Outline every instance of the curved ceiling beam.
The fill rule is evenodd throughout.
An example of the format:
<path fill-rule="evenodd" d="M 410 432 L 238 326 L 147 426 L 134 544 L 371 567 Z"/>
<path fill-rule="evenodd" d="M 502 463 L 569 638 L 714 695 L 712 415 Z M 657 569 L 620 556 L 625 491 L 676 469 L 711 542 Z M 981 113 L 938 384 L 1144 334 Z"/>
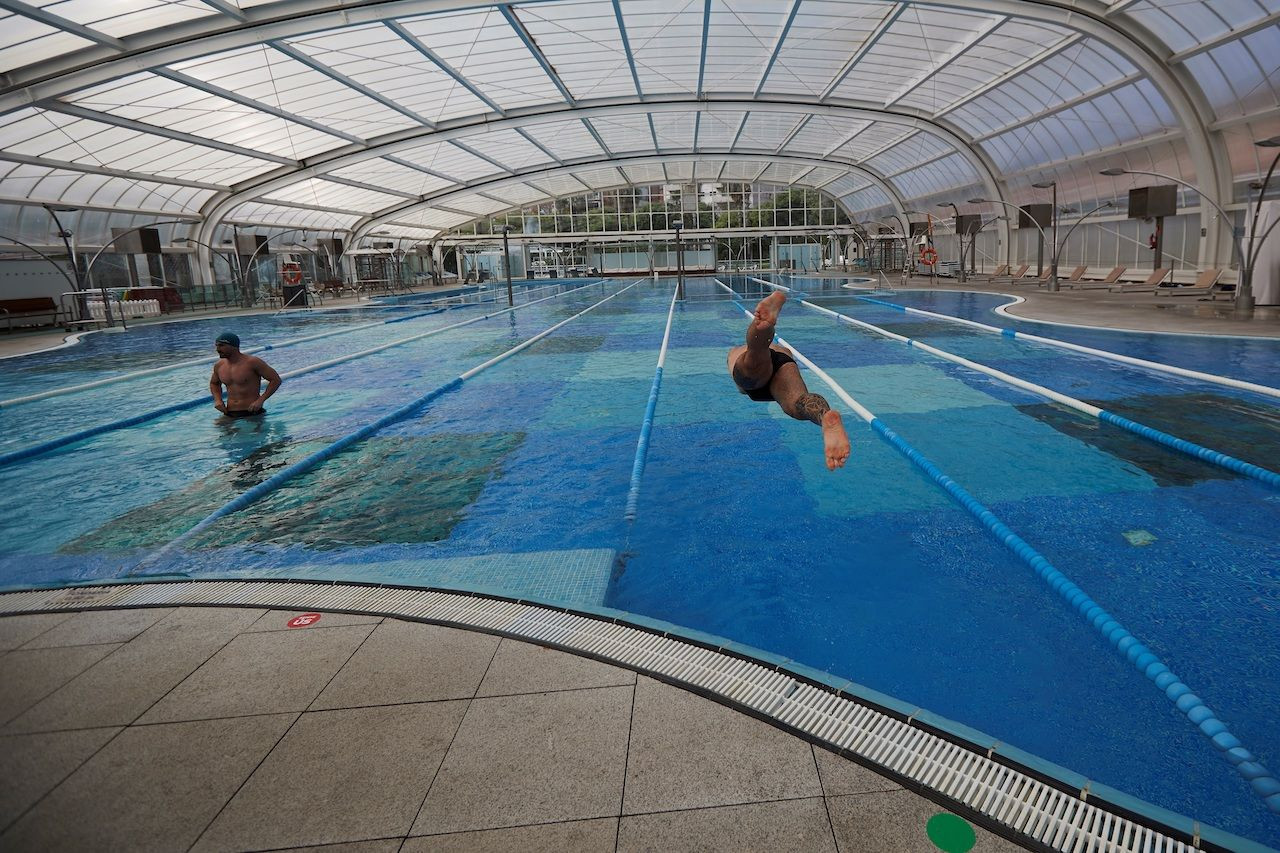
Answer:
<path fill-rule="evenodd" d="M 495 120 L 473 118 L 450 125 L 442 124 L 435 129 L 419 128 L 394 133 L 360 146 L 351 146 L 307 159 L 303 168 L 283 168 L 239 184 L 231 193 L 212 198 L 200 211 L 205 217 L 200 240 L 207 243 L 217 225 L 236 206 L 309 178 L 323 178 L 325 173 L 428 143 L 463 139 L 472 134 L 505 129 L 518 129 L 558 119 L 608 117 L 623 114 L 658 113 L 699 111 L 703 112 L 800 113 L 887 123 L 930 132 L 948 143 L 967 160 L 992 198 L 1005 198 L 990 158 L 948 127 L 907 110 L 889 110 L 831 101 L 823 104 L 792 97 L 787 100 L 759 100 L 750 98 L 705 96 L 701 98 L 656 98 L 643 101 L 615 99 L 592 105 L 582 102 L 576 107 L 554 104 Z"/>
<path fill-rule="evenodd" d="M 846 160 L 777 154 L 771 151 L 723 150 L 689 151 L 667 154 L 584 158 L 564 165 L 538 166 L 513 175 L 488 176 L 457 187 L 439 191 L 420 200 L 388 207 L 357 222 L 352 230 L 353 245 L 381 223 L 421 209 L 446 205 L 455 197 L 470 195 L 487 190 L 495 191 L 507 186 L 539 178 L 616 166 L 728 160 L 779 163 L 828 168 L 837 167 L 864 176 L 885 193 L 899 212 L 907 208 L 901 196 L 879 173 Z M 540 203 L 555 197 L 547 197 L 511 205 L 503 210 Z M 607 188 L 602 187 L 583 190 L 587 192 Z M 797 186 L 813 186 L 797 181 Z M 491 214 L 479 214 L 477 220 Z"/>

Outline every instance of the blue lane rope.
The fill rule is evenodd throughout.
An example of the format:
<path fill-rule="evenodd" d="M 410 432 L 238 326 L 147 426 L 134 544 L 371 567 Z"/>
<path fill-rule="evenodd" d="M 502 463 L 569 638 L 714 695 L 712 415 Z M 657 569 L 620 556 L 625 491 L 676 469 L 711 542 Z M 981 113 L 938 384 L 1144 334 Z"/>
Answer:
<path fill-rule="evenodd" d="M 648 447 L 661 385 L 665 360 L 678 292 L 673 297 L 669 310 L 657 364 L 637 444 L 624 514 L 624 518 L 628 523 L 635 522 L 641 478 L 646 464 Z"/>
<path fill-rule="evenodd" d="M 310 470 L 343 450 L 394 423 L 408 417 L 438 398 L 460 387 L 464 382 L 485 369 L 519 352 L 561 327 L 636 286 L 638 282 L 619 290 L 571 317 L 565 319 L 521 343 L 463 373 L 459 376 L 296 462 L 238 496 L 207 516 L 190 529 L 141 559 L 125 576 L 135 576 L 146 567 L 160 560 L 225 516 L 247 507 L 295 477 Z"/>
<path fill-rule="evenodd" d="M 872 429 L 945 491 L 999 541 L 1028 566 L 1083 617 L 1142 674 L 1156 685 L 1176 707 L 1213 745 L 1263 800 L 1270 812 L 1280 813 L 1280 782 L 1227 728 L 1208 706 L 1185 685 L 1159 658 L 1047 559 L 930 460 L 868 411 L 854 403 L 851 407 L 870 425 Z M 810 367 L 848 403 L 855 401 L 833 380 L 795 349 L 791 347 L 797 358 Z M 734 303 L 747 314 L 752 314 L 735 298 Z"/>
<path fill-rule="evenodd" d="M 1280 474 L 1228 455 L 1160 431 L 1106 410 L 1101 410 L 1098 415 L 1099 419 L 1209 463 L 1215 464 L 1242 475 L 1254 478 L 1280 490 Z"/>
<path fill-rule="evenodd" d="M 207 394 L 187 401 L 169 405 L 125 418 L 70 433 L 10 452 L 0 454 L 0 467 L 20 462 L 105 433 L 134 426 L 177 412 L 193 408 L 210 402 L 211 396 Z M 292 378 L 352 360 L 397 345 L 530 306 L 537 303 L 582 290 L 601 282 L 602 280 L 587 285 L 530 302 L 433 330 L 363 352 L 308 366 L 283 374 L 281 378 Z M 381 321 L 373 325 L 383 325 L 386 321 Z M 442 309 L 425 313 L 439 313 Z"/>

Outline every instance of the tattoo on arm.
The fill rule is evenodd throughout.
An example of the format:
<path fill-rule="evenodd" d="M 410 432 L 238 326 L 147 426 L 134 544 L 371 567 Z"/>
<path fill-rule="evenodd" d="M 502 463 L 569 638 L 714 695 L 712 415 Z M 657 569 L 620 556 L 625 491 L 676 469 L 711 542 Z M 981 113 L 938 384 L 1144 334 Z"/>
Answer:
<path fill-rule="evenodd" d="M 797 398 L 795 405 L 796 415 L 799 419 L 806 419 L 820 425 L 823 417 L 830 407 L 827 401 L 820 395 L 812 393 L 806 393 Z"/>

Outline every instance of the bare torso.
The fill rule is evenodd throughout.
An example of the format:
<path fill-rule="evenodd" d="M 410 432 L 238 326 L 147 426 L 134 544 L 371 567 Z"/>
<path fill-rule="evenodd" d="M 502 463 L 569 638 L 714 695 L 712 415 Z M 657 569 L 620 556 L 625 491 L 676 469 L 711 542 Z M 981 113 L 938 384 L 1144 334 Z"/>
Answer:
<path fill-rule="evenodd" d="M 214 368 L 214 373 L 217 378 L 227 389 L 226 408 L 232 410 L 246 410 L 257 400 L 261 393 L 262 369 L 265 365 L 261 360 L 253 356 L 242 356 L 234 362 L 226 358 L 221 359 Z"/>

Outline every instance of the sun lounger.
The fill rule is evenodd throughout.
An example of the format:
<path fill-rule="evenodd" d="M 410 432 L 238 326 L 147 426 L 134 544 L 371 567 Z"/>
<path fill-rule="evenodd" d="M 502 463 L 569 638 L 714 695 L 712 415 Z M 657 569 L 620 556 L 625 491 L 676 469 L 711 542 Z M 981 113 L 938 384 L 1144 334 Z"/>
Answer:
<path fill-rule="evenodd" d="M 1123 266 L 1118 266 L 1113 268 L 1109 274 L 1102 280 L 1083 280 L 1076 282 L 1073 286 L 1080 289 L 1096 289 L 1109 288 L 1118 281 L 1121 275 L 1125 272 L 1127 268 Z"/>
<path fill-rule="evenodd" d="M 1121 293 L 1140 292 L 1155 292 L 1162 282 L 1171 275 L 1173 269 L 1160 267 L 1154 270 L 1145 281 L 1138 283 L 1125 284 L 1121 283 L 1110 288 L 1111 292 Z"/>
<path fill-rule="evenodd" d="M 1224 270 L 1215 268 L 1202 271 L 1191 286 L 1162 285 L 1156 289 L 1156 295 L 1176 296 L 1215 295 L 1219 292 L 1230 292 L 1233 287 L 1229 285 L 1219 286 L 1218 282 Z"/>
<path fill-rule="evenodd" d="M 1081 281 L 1082 277 L 1087 270 L 1087 265 L 1081 265 L 1076 267 L 1068 278 L 1064 279 L 1060 278 L 1060 282 L 1063 281 L 1073 283 Z"/>
<path fill-rule="evenodd" d="M 1016 270 L 1012 272 L 1008 272 L 1003 276 L 994 276 L 993 274 L 991 281 L 993 281 L 998 277 L 1005 277 L 1009 278 L 1011 284 L 1025 275 L 1031 264 L 1024 264 Z"/>
<path fill-rule="evenodd" d="M 1009 264 L 1001 264 L 988 276 L 988 281 L 993 280 L 998 277 L 1002 277 L 1008 274 L 1009 268 Z"/>

